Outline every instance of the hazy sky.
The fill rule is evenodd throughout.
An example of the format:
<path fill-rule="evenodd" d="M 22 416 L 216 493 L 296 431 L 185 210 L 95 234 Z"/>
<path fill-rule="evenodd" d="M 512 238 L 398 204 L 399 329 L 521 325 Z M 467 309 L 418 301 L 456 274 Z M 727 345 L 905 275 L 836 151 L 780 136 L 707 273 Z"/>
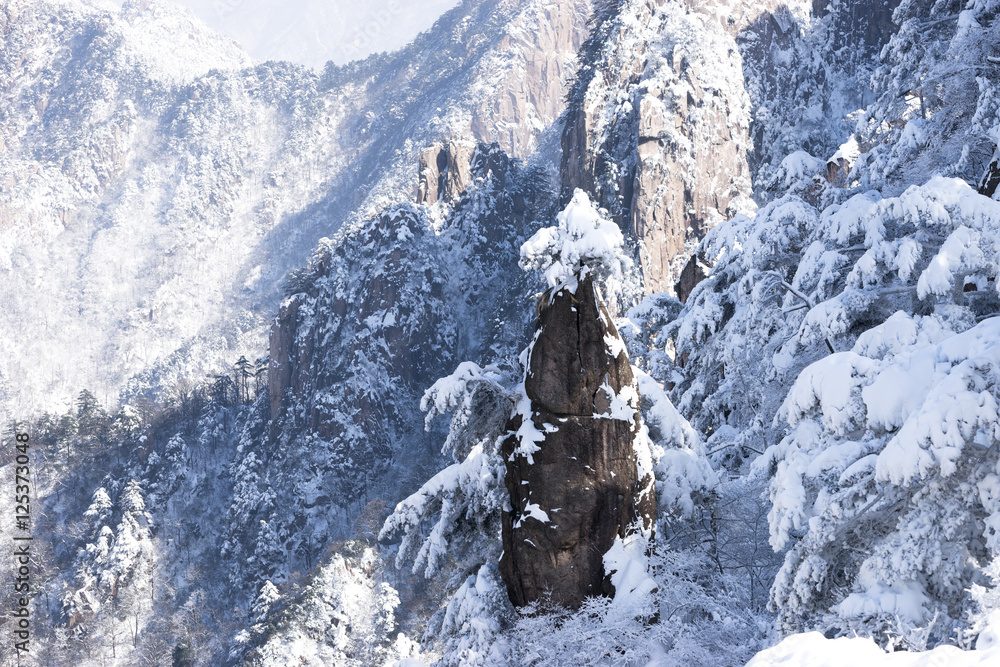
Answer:
<path fill-rule="evenodd" d="M 320 67 L 329 59 L 340 64 L 380 51 L 391 51 L 403 46 L 420 32 L 431 27 L 436 19 L 447 10 L 459 4 L 459 0 L 295 0 L 173 0 L 190 8 L 206 23 L 217 31 L 235 39 L 257 60 L 282 59 Z"/>

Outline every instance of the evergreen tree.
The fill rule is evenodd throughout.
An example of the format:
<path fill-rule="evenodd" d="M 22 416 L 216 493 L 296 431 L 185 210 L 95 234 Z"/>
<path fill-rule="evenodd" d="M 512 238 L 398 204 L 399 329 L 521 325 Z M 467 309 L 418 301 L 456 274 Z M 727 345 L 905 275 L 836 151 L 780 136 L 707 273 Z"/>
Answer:
<path fill-rule="evenodd" d="M 196 655 L 190 641 L 184 640 L 176 644 L 171 654 L 172 663 L 172 667 L 194 667 Z"/>
<path fill-rule="evenodd" d="M 257 359 L 254 365 L 253 375 L 254 393 L 255 397 L 259 395 L 266 388 L 268 377 L 269 357 L 265 356 Z"/>
<path fill-rule="evenodd" d="M 720 461 L 739 471 L 749 457 L 754 473 L 771 477 L 770 531 L 773 548 L 789 550 L 771 592 L 782 632 L 818 628 L 831 633 L 859 633 L 918 649 L 926 642 L 957 641 L 971 605 L 967 590 L 997 553 L 994 481 L 997 458 L 996 406 L 1000 398 L 995 327 L 1000 309 L 1000 207 L 958 180 L 937 177 L 892 199 L 865 192 L 820 212 L 796 196 L 786 196 L 761 209 L 754 220 L 737 219 L 713 229 L 700 250 L 716 260 L 711 275 L 694 290 L 677 322 L 670 326 L 676 345 L 675 391 L 682 411 L 691 410 Z"/>
<path fill-rule="evenodd" d="M 76 418 L 79 434 L 96 438 L 102 437 L 105 433 L 108 423 L 108 414 L 89 390 L 82 390 L 76 400 Z"/>
<path fill-rule="evenodd" d="M 254 372 L 253 364 L 243 355 L 238 360 L 235 365 L 237 401 L 241 403 L 250 403 L 251 384 L 250 380 L 253 376 Z"/>
<path fill-rule="evenodd" d="M 995 0 L 903 0 L 894 12 L 894 20 L 899 27 L 883 51 L 883 57 L 873 80 L 881 96 L 867 111 L 860 127 L 863 142 L 873 149 L 860 157 L 865 168 L 857 171 L 870 185 L 896 187 L 920 181 L 932 172 L 959 177 L 976 186 L 985 178 L 1000 137 L 996 136 L 1000 107 L 1000 68 L 996 63 L 995 45 L 1000 37 L 1000 4 Z"/>
<path fill-rule="evenodd" d="M 229 374 L 222 374 L 214 377 L 209 392 L 212 400 L 221 406 L 226 407 L 234 404 L 240 401 L 240 395 L 238 387 Z"/>

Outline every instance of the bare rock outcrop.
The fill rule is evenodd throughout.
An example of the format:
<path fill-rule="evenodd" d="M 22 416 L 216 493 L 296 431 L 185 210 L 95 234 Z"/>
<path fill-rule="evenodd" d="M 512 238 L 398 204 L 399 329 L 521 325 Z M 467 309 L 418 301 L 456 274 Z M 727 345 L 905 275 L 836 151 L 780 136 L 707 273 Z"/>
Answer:
<path fill-rule="evenodd" d="M 674 287 L 676 296 L 681 303 L 685 303 L 695 287 L 707 277 L 710 268 L 705 260 L 705 258 L 696 253 L 691 256 L 681 272 L 677 282 Z"/>
<path fill-rule="evenodd" d="M 751 190 L 747 157 L 749 124 L 741 118 L 745 101 L 741 87 L 714 91 L 706 81 L 713 63 L 692 58 L 674 49 L 672 71 L 679 75 L 686 91 L 685 96 L 669 95 L 666 86 L 650 85 L 639 100 L 637 160 L 630 211 L 630 228 L 634 236 L 644 242 L 640 256 L 648 291 L 666 291 L 677 277 L 691 245 L 701 239 L 713 225 L 740 212 L 740 203 L 749 201 Z M 738 61 L 739 53 L 733 44 L 728 46 L 728 57 Z"/>
<path fill-rule="evenodd" d="M 458 199 L 471 182 L 470 162 L 477 145 L 471 142 L 449 141 L 433 145 L 421 151 L 418 164 L 419 176 L 417 203 L 430 205 L 440 201 L 453 204 Z"/>
<path fill-rule="evenodd" d="M 291 387 L 293 362 L 292 355 L 292 349 L 294 342 L 295 329 L 300 301 L 294 297 L 283 304 L 270 330 L 269 345 L 268 390 L 269 404 L 269 417 L 275 420 L 278 416 L 282 398 L 287 388 Z"/>
<path fill-rule="evenodd" d="M 525 158 L 538 149 L 541 130 L 553 125 L 565 108 L 566 94 L 572 84 L 577 67 L 577 54 L 588 33 L 588 19 L 591 14 L 592 0 L 568 0 L 557 2 L 520 3 L 502 0 L 499 6 L 522 7 L 507 25 L 493 52 L 484 60 L 480 68 L 486 75 L 472 87 L 469 94 L 473 101 L 468 118 L 470 134 L 478 140 L 488 143 L 496 141 L 511 157 Z"/>
<path fill-rule="evenodd" d="M 761 198 L 751 181 L 767 181 L 760 172 L 798 148 L 826 158 L 845 138 L 825 129 L 835 123 L 800 119 L 829 106 L 824 100 L 844 94 L 862 95 L 868 78 L 862 65 L 884 44 L 892 30 L 891 15 L 899 0 L 862 0 L 832 5 L 821 0 L 686 0 L 681 4 L 660 0 L 630 0 L 599 10 L 591 35 L 583 48 L 580 75 L 571 93 L 562 139 L 561 192 L 565 201 L 577 187 L 590 193 L 640 244 L 639 255 L 647 293 L 672 290 L 695 245 L 713 225 L 738 213 L 752 213 Z M 809 71 L 808 29 L 810 17 L 821 18 L 830 52 L 840 79 L 858 78 L 858 86 L 835 93 L 825 71 Z M 801 122 L 802 145 L 781 144 L 788 137 L 787 123 Z M 863 98 L 850 103 L 862 108 Z"/>
<path fill-rule="evenodd" d="M 501 445 L 506 467 L 506 484 L 512 509 L 503 516 L 503 554 L 499 568 L 513 605 L 522 606 L 536 600 L 577 609 L 586 596 L 615 594 L 602 560 L 617 538 L 639 529 L 652 531 L 655 511 L 654 487 L 651 470 L 640 472 L 641 447 L 649 447 L 642 436 L 637 387 L 625 347 L 590 278 L 580 282 L 575 294 L 566 289 L 544 296 L 534 342 L 529 350 L 523 397 L 517 412 L 508 425 L 510 433 Z"/>
<path fill-rule="evenodd" d="M 979 184 L 978 189 L 979 193 L 992 198 L 995 194 L 1000 183 L 1000 149 L 998 149 L 993 158 L 987 167 Z"/>

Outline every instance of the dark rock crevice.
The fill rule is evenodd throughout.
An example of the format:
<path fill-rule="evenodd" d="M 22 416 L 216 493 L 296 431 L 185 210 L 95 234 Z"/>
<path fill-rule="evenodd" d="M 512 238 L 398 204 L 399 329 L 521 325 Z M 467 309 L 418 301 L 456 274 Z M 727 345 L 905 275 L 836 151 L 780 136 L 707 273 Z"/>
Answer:
<path fill-rule="evenodd" d="M 983 195 L 992 198 L 995 194 L 1000 183 L 1000 148 L 998 148 L 992 160 L 988 166 L 978 186 L 978 192 Z"/>

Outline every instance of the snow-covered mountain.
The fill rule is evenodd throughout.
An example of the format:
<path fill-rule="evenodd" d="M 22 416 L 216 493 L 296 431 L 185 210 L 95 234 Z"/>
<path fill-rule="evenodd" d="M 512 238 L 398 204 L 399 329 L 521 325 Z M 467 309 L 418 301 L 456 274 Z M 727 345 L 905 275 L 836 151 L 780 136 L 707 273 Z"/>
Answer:
<path fill-rule="evenodd" d="M 3 23 L 7 99 L 5 146 L 18 179 L 4 192 L 10 215 L 9 330 L 34 322 L 35 336 L 4 339 L 8 383 L 38 354 L 48 365 L 31 390 L 44 397 L 74 391 L 73 407 L 20 425 L 36 439 L 39 468 L 37 640 L 48 662 L 207 665 L 772 665 L 897 660 L 919 665 L 993 663 L 1000 631 L 998 365 L 1000 2 L 932 0 L 754 4 L 737 0 L 617 0 L 594 2 L 465 2 L 404 51 L 320 73 L 278 63 L 246 66 L 239 52 L 166 5 L 23 4 Z M 128 32 L 176 29 L 208 39 L 217 69 L 202 73 L 138 55 Z M 579 556 L 605 595 L 544 595 L 543 587 Z M 129 384 L 120 408 L 76 388 L 60 365 L 79 352 L 77 375 Z M 565 537 L 562 525 L 599 527 Z"/>
<path fill-rule="evenodd" d="M 243 354 L 260 355 L 265 323 L 278 303 L 285 273 L 307 261 L 320 238 L 333 235 L 345 220 L 365 218 L 414 188 L 418 151 L 438 139 L 497 140 L 513 155 L 526 156 L 540 146 L 562 106 L 589 11 L 588 2 L 471 2 L 453 10 L 405 51 L 319 72 L 283 63 L 252 64 L 233 42 L 213 35 L 187 11 L 164 1 L 127 2 L 118 12 L 106 3 L 12 1 L 4 4 L 2 55 L 4 113 L 0 127 L 3 237 L 0 265 L 6 283 L 0 387 L 4 402 L 20 414 L 59 406 L 84 386 L 110 404 L 131 377 L 128 395 L 174 390 Z"/>
<path fill-rule="evenodd" d="M 244 557 L 259 549 L 259 535 L 244 528 L 265 519 L 270 525 L 295 526 L 281 531 L 283 549 L 294 556 L 269 569 L 294 568 L 301 557 L 307 566 L 331 540 L 348 536 L 354 519 L 370 501 L 398 501 L 440 463 L 440 428 L 426 434 L 419 404 L 425 389 L 465 358 L 489 358 L 515 365 L 517 347 L 526 335 L 525 308 L 531 289 L 516 267 L 517 247 L 555 208 L 544 171 L 514 163 L 495 145 L 480 144 L 470 161 L 473 183 L 453 208 L 438 218 L 425 208 L 406 204 L 386 209 L 377 220 L 344 231 L 325 246 L 284 303 L 271 333 L 268 403 L 257 405 L 259 425 L 244 432 L 244 448 L 257 454 L 236 466 L 233 481 L 248 492 L 235 496 L 231 507 L 235 561 L 250 565 L 242 579 L 256 588 L 268 571 Z"/>

